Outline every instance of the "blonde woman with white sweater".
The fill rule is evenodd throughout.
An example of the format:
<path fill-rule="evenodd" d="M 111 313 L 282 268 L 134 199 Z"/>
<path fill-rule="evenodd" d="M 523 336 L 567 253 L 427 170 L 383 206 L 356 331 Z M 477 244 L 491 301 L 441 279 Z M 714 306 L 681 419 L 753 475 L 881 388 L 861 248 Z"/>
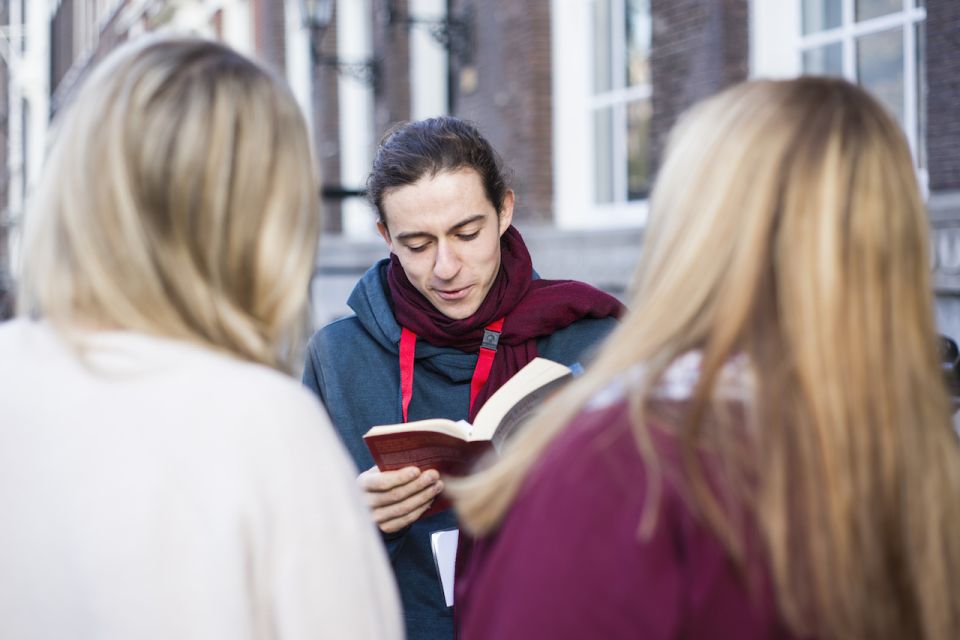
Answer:
<path fill-rule="evenodd" d="M 315 182 L 303 118 L 288 88 L 271 73 L 220 44 L 194 39 L 159 39 L 123 47 L 98 66 L 64 114 L 27 223 L 19 317 L 0 328 L 0 638 L 400 638 L 402 631 L 397 594 L 384 552 L 356 489 L 352 469 L 319 403 L 287 375 L 301 325 L 319 228 Z"/>

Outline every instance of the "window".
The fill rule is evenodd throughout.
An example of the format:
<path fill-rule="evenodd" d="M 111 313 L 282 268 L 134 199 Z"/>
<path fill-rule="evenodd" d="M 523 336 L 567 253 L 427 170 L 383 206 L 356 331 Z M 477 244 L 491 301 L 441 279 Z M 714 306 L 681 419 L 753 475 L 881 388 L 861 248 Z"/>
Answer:
<path fill-rule="evenodd" d="M 592 58 L 592 94 L 588 102 L 592 120 L 594 186 L 593 201 L 597 204 L 609 204 L 640 200 L 647 196 L 650 184 L 649 151 L 649 125 L 651 114 L 651 92 L 649 59 L 651 32 L 649 0 L 593 0 L 591 4 Z"/>
<path fill-rule="evenodd" d="M 926 13 L 923 0 L 798 0 L 801 4 L 801 28 L 800 45 L 803 73 L 842 76 L 865 87 L 887 107 L 904 128 L 922 178 L 926 169 L 926 89 L 924 67 L 924 24 Z"/>

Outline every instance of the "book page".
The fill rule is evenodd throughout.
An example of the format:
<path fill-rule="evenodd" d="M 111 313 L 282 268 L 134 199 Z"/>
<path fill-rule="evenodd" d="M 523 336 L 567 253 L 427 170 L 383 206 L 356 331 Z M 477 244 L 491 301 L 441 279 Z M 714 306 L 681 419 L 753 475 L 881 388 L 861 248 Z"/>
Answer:
<path fill-rule="evenodd" d="M 504 443 L 531 418 L 534 413 L 539 410 L 551 395 L 570 380 L 570 376 L 564 376 L 553 380 L 533 390 L 517 402 L 501 417 L 498 425 L 491 439 L 494 449 L 499 453 Z"/>
<path fill-rule="evenodd" d="M 456 556 L 459 538 L 459 530 L 455 529 L 435 531 L 431 535 L 431 546 L 439 579 L 444 596 L 446 605 L 451 608 L 454 603 L 454 587 Z"/>
<path fill-rule="evenodd" d="M 429 432 L 443 434 L 466 441 L 470 439 L 472 427 L 469 423 L 463 420 L 455 422 L 451 420 L 442 418 L 433 418 L 404 423 L 374 426 L 364 434 L 364 438 L 400 433 Z"/>
<path fill-rule="evenodd" d="M 474 422 L 473 440 L 487 439 L 496 440 L 495 445 L 507 437 L 508 433 L 498 434 L 494 439 L 494 433 L 499 431 L 502 424 L 506 431 L 511 431 L 545 400 L 546 396 L 555 389 L 556 385 L 546 388 L 549 383 L 572 376 L 572 372 L 568 367 L 544 358 L 535 358 L 495 392 L 479 411 Z M 510 417 L 509 423 L 504 419 Z"/>

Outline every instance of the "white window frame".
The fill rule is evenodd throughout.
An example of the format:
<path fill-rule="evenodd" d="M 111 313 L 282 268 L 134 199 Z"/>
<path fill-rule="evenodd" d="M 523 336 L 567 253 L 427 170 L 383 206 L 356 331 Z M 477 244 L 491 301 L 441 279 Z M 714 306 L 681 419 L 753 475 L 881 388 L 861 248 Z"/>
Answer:
<path fill-rule="evenodd" d="M 350 187 L 363 187 L 372 162 L 375 142 L 373 135 L 374 109 L 373 87 L 354 77 L 338 73 L 339 144 L 341 184 Z M 363 61 L 373 59 L 373 27 L 370 0 L 338 0 L 336 15 L 337 43 L 337 58 L 347 61 Z M 377 237 L 374 214 L 364 198 L 346 198 L 341 203 L 344 236 L 357 239 L 371 239 Z"/>
<path fill-rule="evenodd" d="M 552 0 L 553 124 L 553 145 L 555 220 L 557 227 L 571 229 L 625 228 L 643 227 L 647 221 L 648 199 L 602 203 L 595 202 L 596 188 L 594 170 L 594 114 L 598 108 L 615 104 L 627 105 L 632 100 L 650 98 L 653 89 L 650 84 L 619 88 L 595 96 L 593 84 L 592 12 L 593 0 Z M 625 194 L 627 189 L 627 138 L 623 135 L 614 137 L 615 194 Z M 615 110 L 617 130 L 626 131 L 626 108 Z M 625 51 L 621 51 L 617 59 L 624 59 Z"/>
<path fill-rule="evenodd" d="M 414 28 L 409 30 L 411 120 L 418 120 L 448 114 L 448 55 L 444 46 L 433 37 L 427 28 Z M 446 17 L 446 4 L 444 0 L 409 0 L 408 9 L 410 17 L 414 19 L 443 21 Z"/>
<path fill-rule="evenodd" d="M 918 71 L 920 67 L 916 55 L 916 27 L 926 21 L 926 9 L 913 0 L 902 0 L 901 10 L 859 22 L 855 22 L 855 0 L 841 0 L 841 24 L 836 27 L 804 35 L 802 29 L 801 0 L 785 0 L 783 5 L 765 0 L 751 0 L 751 77 L 793 77 L 803 73 L 803 55 L 805 51 L 840 42 L 842 49 L 842 76 L 852 82 L 857 82 L 855 49 L 857 38 L 897 28 L 902 30 L 903 62 L 903 129 L 916 163 L 918 158 Z M 928 171 L 918 167 L 917 174 L 922 190 L 926 193 Z"/>

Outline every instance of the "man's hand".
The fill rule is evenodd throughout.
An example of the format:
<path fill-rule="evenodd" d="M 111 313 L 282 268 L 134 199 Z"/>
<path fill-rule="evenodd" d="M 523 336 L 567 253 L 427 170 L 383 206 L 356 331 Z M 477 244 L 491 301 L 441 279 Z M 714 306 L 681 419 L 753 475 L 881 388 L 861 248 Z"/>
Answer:
<path fill-rule="evenodd" d="M 374 520 L 382 532 L 387 533 L 397 532 L 416 521 L 431 505 L 434 499 L 443 489 L 437 470 L 429 470 L 422 472 L 416 467 L 409 467 L 394 471 L 381 472 L 375 465 L 358 477 L 358 483 L 365 496 L 373 514 Z"/>

